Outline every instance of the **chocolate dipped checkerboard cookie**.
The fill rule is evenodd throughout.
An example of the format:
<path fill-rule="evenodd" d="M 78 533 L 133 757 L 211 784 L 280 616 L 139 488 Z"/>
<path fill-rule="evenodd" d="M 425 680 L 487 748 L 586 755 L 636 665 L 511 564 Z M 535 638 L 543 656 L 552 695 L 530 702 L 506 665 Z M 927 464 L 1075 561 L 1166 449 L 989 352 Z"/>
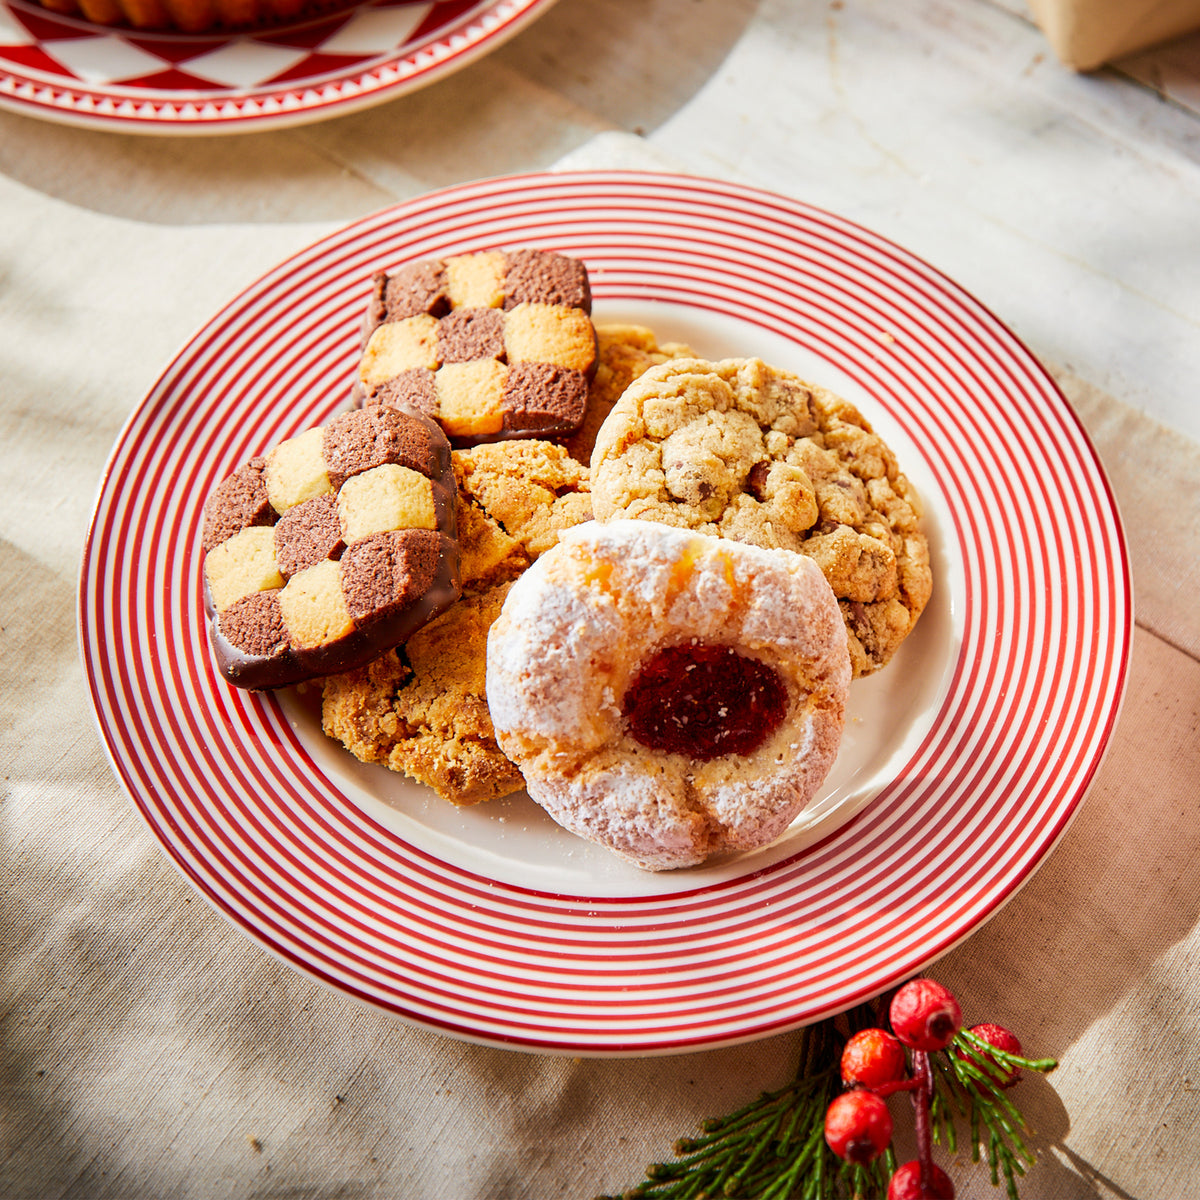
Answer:
<path fill-rule="evenodd" d="M 575 433 L 583 422 L 597 358 L 596 335 L 590 318 L 591 294 L 583 262 L 547 251 L 527 250 L 483 252 L 417 262 L 374 277 L 374 289 L 364 324 L 364 343 L 356 389 L 363 404 L 407 408 L 435 418 L 453 442 L 461 446 L 514 438 L 559 438 Z"/>
<path fill-rule="evenodd" d="M 766 548 L 796 551 L 815 559 L 830 583 L 845 620 L 855 676 L 867 675 L 885 665 L 910 633 L 930 597 L 932 581 L 927 541 L 920 527 L 921 503 L 892 452 L 853 405 L 831 392 L 754 359 L 702 360 L 675 359 L 647 371 L 628 387 L 600 429 L 591 458 L 593 510 L 597 519 L 638 518 L 729 538 Z"/>
<path fill-rule="evenodd" d="M 204 599 L 213 647 L 223 677 L 245 688 L 274 688 L 357 666 L 399 643 L 457 599 L 460 591 L 454 484 L 449 445 L 436 423 L 418 415 L 378 407 L 348 412 L 280 443 L 268 455 L 251 459 L 214 489 L 206 504 L 204 526 Z"/>

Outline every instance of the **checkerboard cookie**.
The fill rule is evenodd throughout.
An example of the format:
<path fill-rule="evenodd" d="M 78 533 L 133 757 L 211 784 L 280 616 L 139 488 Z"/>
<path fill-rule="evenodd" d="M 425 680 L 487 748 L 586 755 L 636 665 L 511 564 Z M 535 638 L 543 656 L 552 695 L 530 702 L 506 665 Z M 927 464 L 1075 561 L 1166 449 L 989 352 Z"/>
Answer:
<path fill-rule="evenodd" d="M 251 459 L 214 489 L 206 504 L 203 535 L 205 608 L 210 620 L 210 637 L 220 669 L 227 681 L 249 689 L 274 688 L 359 665 L 409 637 L 420 626 L 453 603 L 460 593 L 454 481 L 448 443 L 439 428 L 426 418 L 392 409 L 355 409 L 280 443 L 268 455 Z"/>
<path fill-rule="evenodd" d="M 513 438 L 559 438 L 575 432 L 582 425 L 597 359 L 596 334 L 590 318 L 591 298 L 586 270 L 582 261 L 545 251 L 527 249 L 476 253 L 408 264 L 391 274 L 378 273 L 364 325 L 364 343 L 356 389 L 363 403 L 412 409 L 436 419 L 456 446 Z"/>
<path fill-rule="evenodd" d="M 591 459 L 593 509 L 597 519 L 638 518 L 808 555 L 818 563 L 837 596 L 846 623 L 855 676 L 869 674 L 886 664 L 912 629 L 930 597 L 931 581 L 927 541 L 920 528 L 921 504 L 891 452 L 853 405 L 832 393 L 751 358 L 712 362 L 676 358 L 644 373 L 622 395 L 599 432 Z"/>

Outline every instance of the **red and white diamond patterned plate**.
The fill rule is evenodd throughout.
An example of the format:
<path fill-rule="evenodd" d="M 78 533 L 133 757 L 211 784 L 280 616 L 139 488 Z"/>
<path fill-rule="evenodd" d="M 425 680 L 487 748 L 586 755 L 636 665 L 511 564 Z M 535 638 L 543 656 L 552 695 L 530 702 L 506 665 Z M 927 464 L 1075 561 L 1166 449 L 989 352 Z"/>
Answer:
<path fill-rule="evenodd" d="M 631 172 L 582 172 L 484 180 L 421 197 L 355 222 L 278 266 L 217 314 L 180 352 L 117 439 L 83 555 L 79 608 L 81 651 L 100 731 L 117 775 L 165 852 L 215 909 L 283 961 L 347 994 L 430 1029 L 493 1044 L 579 1054 L 663 1054 L 748 1040 L 812 1021 L 886 990 L 962 941 L 1018 891 L 1066 830 L 1099 766 L 1116 720 L 1129 668 L 1132 604 L 1127 543 L 1106 477 L 1075 415 L 1031 353 L 977 301 L 917 257 L 850 221 L 774 194 L 717 181 Z M 534 245 L 581 257 L 589 268 L 598 322 L 640 322 L 710 358 L 754 354 L 832 387 L 858 406 L 892 448 L 923 501 L 935 583 L 929 606 L 889 667 L 854 683 L 839 758 L 818 799 L 773 846 L 691 870 L 650 875 L 564 832 L 523 794 L 460 810 L 381 766 L 360 763 L 321 732 L 319 718 L 297 693 L 249 694 L 227 687 L 213 668 L 201 598 L 199 526 L 205 495 L 241 462 L 346 406 L 360 351 L 358 331 L 374 270 L 425 257 Z"/>
<path fill-rule="evenodd" d="M 424 85 L 463 66 L 504 42 L 555 0 L 378 0 L 305 21 L 239 35 L 190 35 L 107 28 L 52 13 L 29 0 L 0 0 L 0 106 L 50 120 L 129 133 L 202 134 L 241 132 L 322 120 L 381 102 Z"/>

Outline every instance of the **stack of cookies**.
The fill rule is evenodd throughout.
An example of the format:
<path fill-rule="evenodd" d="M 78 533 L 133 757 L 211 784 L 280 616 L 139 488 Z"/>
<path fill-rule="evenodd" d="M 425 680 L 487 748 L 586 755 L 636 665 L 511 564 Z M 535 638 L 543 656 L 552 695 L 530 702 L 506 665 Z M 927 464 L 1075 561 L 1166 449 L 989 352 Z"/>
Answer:
<path fill-rule="evenodd" d="M 322 675 L 324 729 L 359 758 L 409 775 L 460 806 L 527 789 L 561 823 L 651 869 L 694 864 L 717 852 L 753 848 L 776 836 L 815 792 L 836 755 L 849 679 L 886 666 L 930 598 L 931 577 L 918 500 L 888 448 L 852 404 L 752 358 L 711 363 L 639 326 L 593 325 L 585 264 L 544 250 L 484 252 L 410 264 L 374 277 L 353 399 L 359 407 L 252 460 L 217 488 L 205 513 L 205 597 L 218 664 L 232 684 L 270 688 Z M 669 793 L 646 788 L 650 778 L 671 778 Z"/>

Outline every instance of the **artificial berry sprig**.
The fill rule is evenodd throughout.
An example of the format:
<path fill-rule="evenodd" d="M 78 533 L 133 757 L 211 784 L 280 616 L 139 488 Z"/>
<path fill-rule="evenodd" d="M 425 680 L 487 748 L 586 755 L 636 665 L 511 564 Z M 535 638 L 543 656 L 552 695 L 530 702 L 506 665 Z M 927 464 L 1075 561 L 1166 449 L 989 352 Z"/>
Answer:
<path fill-rule="evenodd" d="M 1052 1059 L 1028 1060 L 1013 1033 L 988 1023 L 963 1032 L 961 1009 L 954 995 L 933 980 L 912 980 L 893 996 L 888 1012 L 892 1032 L 874 1026 L 875 1010 L 868 1005 L 802 1030 L 800 1060 L 794 1081 L 728 1116 L 704 1121 L 700 1138 L 682 1138 L 675 1144 L 676 1161 L 649 1166 L 645 1181 L 613 1200 L 885 1200 L 954 1200 L 954 1183 L 932 1159 L 933 1142 L 956 1150 L 956 1121 L 964 1121 L 970 1131 L 973 1161 L 986 1153 L 995 1186 L 1003 1175 L 1009 1200 L 1019 1200 L 1016 1179 L 1035 1159 L 1022 1137 L 1026 1123 L 1004 1092 L 1018 1081 L 1022 1070 L 1045 1072 L 1057 1065 Z M 890 1144 L 894 1119 L 883 1098 L 901 1090 L 911 1094 L 919 1158 L 898 1168 Z"/>

